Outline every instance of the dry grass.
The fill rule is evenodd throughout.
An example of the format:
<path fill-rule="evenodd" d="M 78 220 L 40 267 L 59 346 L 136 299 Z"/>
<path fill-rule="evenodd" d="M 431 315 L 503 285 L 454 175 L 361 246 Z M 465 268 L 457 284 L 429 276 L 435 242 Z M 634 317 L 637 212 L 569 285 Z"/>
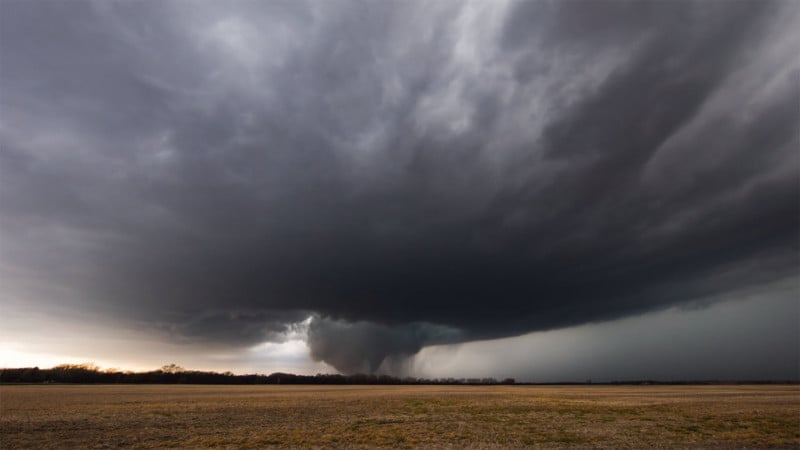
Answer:
<path fill-rule="evenodd" d="M 440 447 L 471 448 L 540 446 L 627 447 L 800 447 L 800 386 L 699 386 L 677 387 L 653 386 L 495 387 L 445 386 L 193 386 L 121 385 L 55 386 L 40 385 L 18 386 L 1 385 L 0 390 L 0 448 L 35 447 L 59 448 L 70 447 L 226 447 L 230 448 L 293 447 Z"/>

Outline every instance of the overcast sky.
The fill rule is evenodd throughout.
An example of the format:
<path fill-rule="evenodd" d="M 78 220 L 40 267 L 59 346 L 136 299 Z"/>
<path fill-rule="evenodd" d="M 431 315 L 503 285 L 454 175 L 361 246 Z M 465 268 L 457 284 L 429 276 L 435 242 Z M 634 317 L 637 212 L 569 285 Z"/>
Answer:
<path fill-rule="evenodd" d="M 87 360 L 123 368 L 153 368 L 172 361 L 191 368 L 250 372 L 383 372 L 429 376 L 511 376 L 538 381 L 653 378 L 798 379 L 800 314 L 800 2 L 790 1 L 348 1 L 2 1 L 0 12 L 0 365 L 40 365 Z"/>

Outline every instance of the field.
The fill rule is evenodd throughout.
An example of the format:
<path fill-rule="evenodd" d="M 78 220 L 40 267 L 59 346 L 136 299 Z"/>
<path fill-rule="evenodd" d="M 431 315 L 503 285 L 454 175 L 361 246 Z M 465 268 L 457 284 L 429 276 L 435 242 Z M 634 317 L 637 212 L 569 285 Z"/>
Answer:
<path fill-rule="evenodd" d="M 0 385 L 0 447 L 4 449 L 23 447 L 51 448 L 80 447 L 108 448 L 124 446 L 141 447 L 337 447 L 440 447 L 501 448 L 530 446 L 637 447 L 800 447 L 800 386 L 346 386 L 47 385 Z"/>

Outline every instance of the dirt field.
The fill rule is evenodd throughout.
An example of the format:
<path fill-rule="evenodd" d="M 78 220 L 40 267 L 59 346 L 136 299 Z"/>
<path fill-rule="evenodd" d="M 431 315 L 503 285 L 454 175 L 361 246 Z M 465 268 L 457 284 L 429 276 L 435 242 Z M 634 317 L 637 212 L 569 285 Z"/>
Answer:
<path fill-rule="evenodd" d="M 464 447 L 475 448 L 536 446 L 631 447 L 800 447 L 800 386 L 697 386 L 685 387 L 639 386 L 514 387 L 426 386 L 289 386 L 37 385 L 17 386 L 1 385 L 0 390 L 0 446 L 4 449 L 23 447 L 225 447 L 312 446 L 335 447 Z"/>

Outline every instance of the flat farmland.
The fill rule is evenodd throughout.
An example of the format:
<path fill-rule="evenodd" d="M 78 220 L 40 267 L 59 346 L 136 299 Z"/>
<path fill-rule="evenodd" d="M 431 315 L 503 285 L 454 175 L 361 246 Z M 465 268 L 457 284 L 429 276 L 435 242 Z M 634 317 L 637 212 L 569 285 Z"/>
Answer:
<path fill-rule="evenodd" d="M 501 448 L 534 446 L 547 447 L 800 447 L 800 387 L 795 385 L 637 386 L 209 386 L 187 385 L 0 385 L 0 446 L 4 448 L 114 448 L 123 446 L 141 448 L 172 447 L 195 448 L 211 447 L 246 448 L 276 447 Z"/>

